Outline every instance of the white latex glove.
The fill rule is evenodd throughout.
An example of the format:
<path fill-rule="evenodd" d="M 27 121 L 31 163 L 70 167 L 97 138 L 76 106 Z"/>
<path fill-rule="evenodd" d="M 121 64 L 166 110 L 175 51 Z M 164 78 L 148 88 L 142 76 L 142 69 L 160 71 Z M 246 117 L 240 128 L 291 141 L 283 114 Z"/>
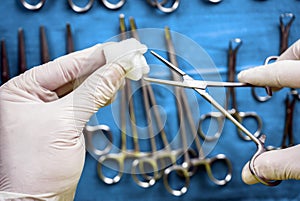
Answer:
<path fill-rule="evenodd" d="M 270 86 L 276 90 L 285 87 L 300 88 L 300 40 L 298 40 L 278 58 L 276 62 L 265 66 L 260 66 L 243 71 L 238 74 L 239 81 L 260 86 Z M 299 158 L 300 152 L 300 145 L 299 145 L 285 149 L 266 152 L 258 157 L 255 161 L 254 165 L 260 177 L 272 180 L 277 180 L 300 179 L 300 162 Z M 248 164 L 243 167 L 242 176 L 243 181 L 248 184 L 253 184 L 257 182 L 250 172 Z"/>
<path fill-rule="evenodd" d="M 12 79 L 0 87 L 0 190 L 0 200 L 11 198 L 26 198 L 23 200 L 73 200 L 76 188 L 83 168 L 85 157 L 85 146 L 82 131 L 86 123 L 95 112 L 108 103 L 122 84 L 126 75 L 136 72 L 134 79 L 140 79 L 143 73 L 147 73 L 149 68 L 143 55 L 148 48 L 132 38 L 118 43 L 107 43 L 99 45 L 61 57 L 51 62 L 27 71 L 23 74 Z M 76 83 L 77 88 L 60 99 L 59 92 L 67 93 L 70 89 L 71 83 Z M 136 67 L 141 70 L 136 71 Z"/>
<path fill-rule="evenodd" d="M 299 66 L 300 62 L 299 60 L 300 58 L 300 40 L 296 41 L 290 48 L 280 55 L 276 62 L 266 65 L 256 67 L 245 70 L 239 73 L 238 76 L 239 81 L 251 84 L 258 86 L 269 86 L 273 88 L 278 89 L 285 87 L 296 88 L 300 88 L 300 78 L 299 80 L 300 70 Z"/>

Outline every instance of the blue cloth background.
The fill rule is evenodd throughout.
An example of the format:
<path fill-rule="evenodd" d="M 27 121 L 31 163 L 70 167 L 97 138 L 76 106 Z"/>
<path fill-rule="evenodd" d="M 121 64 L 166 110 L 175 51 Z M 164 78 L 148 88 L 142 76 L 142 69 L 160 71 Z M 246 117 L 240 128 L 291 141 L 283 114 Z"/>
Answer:
<path fill-rule="evenodd" d="M 39 47 L 39 34 L 38 29 L 40 25 L 45 25 L 47 33 L 51 57 L 53 59 L 65 54 L 65 25 L 68 21 L 72 27 L 76 51 L 107 40 L 119 33 L 118 18 L 120 13 L 124 13 L 127 17 L 131 16 L 135 17 L 139 28 L 164 28 L 167 24 L 172 30 L 187 36 L 204 48 L 214 61 L 224 79 L 226 75 L 228 40 L 239 36 L 244 42 L 238 54 L 237 71 L 253 66 L 262 64 L 265 58 L 270 55 L 278 55 L 279 49 L 279 15 L 284 12 L 292 12 L 296 15 L 296 19 L 291 29 L 290 44 L 297 40 L 300 35 L 300 22 L 298 15 L 300 8 L 300 2 L 296 0 L 283 1 L 279 0 L 260 1 L 256 0 L 226 0 L 218 5 L 210 4 L 200 0 L 182 1 L 177 11 L 171 14 L 164 14 L 153 8 L 144 1 L 128 1 L 119 11 L 111 11 L 107 9 L 97 1 L 89 12 L 82 14 L 76 14 L 69 7 L 66 1 L 48 0 L 43 8 L 37 12 L 28 11 L 21 7 L 17 1 L 2 1 L 0 7 L 0 14 L 2 22 L 0 26 L 0 38 L 6 39 L 11 76 L 17 76 L 17 31 L 20 26 L 24 28 L 26 40 L 27 62 L 28 68 L 40 64 Z M 105 184 L 98 178 L 96 170 L 97 161 L 87 153 L 86 162 L 82 176 L 78 186 L 75 201 L 111 200 L 247 200 L 300 200 L 299 189 L 300 183 L 296 181 L 285 181 L 277 187 L 267 187 L 260 184 L 251 186 L 245 185 L 241 180 L 240 172 L 243 166 L 251 157 L 255 150 L 254 144 L 240 140 L 233 125 L 227 121 L 224 126 L 224 133 L 212 153 L 225 153 L 233 163 L 234 173 L 231 182 L 222 187 L 212 184 L 203 170 L 191 179 L 191 185 L 189 191 L 183 196 L 178 198 L 171 195 L 164 189 L 163 182 L 159 181 L 156 185 L 148 189 L 142 189 L 135 184 L 130 175 L 124 175 L 119 184 L 109 186 Z M 284 98 L 287 90 L 279 91 L 268 103 L 256 103 L 250 93 L 250 89 L 238 89 L 238 102 L 240 111 L 256 111 L 263 119 L 263 131 L 268 137 L 268 143 L 279 146 L 283 130 L 285 113 Z M 118 131 L 113 120 L 110 107 L 101 109 L 97 115 L 100 122 L 109 125 L 118 140 Z M 175 106 L 163 93 L 157 94 L 158 101 L 162 103 L 171 116 Z M 297 104 L 295 114 L 294 131 L 297 143 L 299 143 L 299 109 Z M 170 130 L 177 125 L 172 125 L 172 120 L 167 120 L 167 125 Z M 200 103 L 205 102 L 198 96 Z M 204 113 L 205 109 L 199 112 Z"/>

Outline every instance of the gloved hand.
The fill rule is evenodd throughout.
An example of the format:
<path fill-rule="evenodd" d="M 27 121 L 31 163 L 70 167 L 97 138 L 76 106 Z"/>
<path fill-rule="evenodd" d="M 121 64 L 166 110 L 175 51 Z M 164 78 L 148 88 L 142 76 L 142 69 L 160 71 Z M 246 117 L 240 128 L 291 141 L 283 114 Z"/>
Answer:
<path fill-rule="evenodd" d="M 82 131 L 86 123 L 95 112 L 108 103 L 122 84 L 126 75 L 136 80 L 141 78 L 143 74 L 148 72 L 149 68 L 143 55 L 147 51 L 147 47 L 134 39 L 130 39 L 117 43 L 106 43 L 99 45 L 61 57 L 44 65 L 30 69 L 23 74 L 12 79 L 0 87 L 0 190 L 0 200 L 7 198 L 20 198 L 48 200 L 72 200 L 83 168 L 85 157 L 85 146 Z M 66 95 L 59 98 L 61 93 Z"/>
<path fill-rule="evenodd" d="M 276 62 L 265 66 L 261 66 L 242 71 L 238 75 L 239 81 L 259 86 L 270 86 L 276 90 L 286 87 L 295 88 L 300 88 L 300 40 L 298 40 L 278 58 Z M 259 176 L 272 180 L 300 179 L 300 163 L 299 159 L 300 149 L 300 145 L 280 150 L 270 151 L 264 153 L 257 158 L 254 164 Z M 242 176 L 243 181 L 248 184 L 253 184 L 257 182 L 250 172 L 248 163 L 243 167 Z"/>

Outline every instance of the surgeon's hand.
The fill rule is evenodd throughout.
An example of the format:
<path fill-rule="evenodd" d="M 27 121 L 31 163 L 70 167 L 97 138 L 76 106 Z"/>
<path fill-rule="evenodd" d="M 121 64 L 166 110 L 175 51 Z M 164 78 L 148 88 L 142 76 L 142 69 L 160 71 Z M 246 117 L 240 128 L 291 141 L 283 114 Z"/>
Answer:
<path fill-rule="evenodd" d="M 300 88 L 300 40 L 295 43 L 278 58 L 276 62 L 265 66 L 261 66 L 253 68 L 240 72 L 238 76 L 239 81 L 259 86 L 271 86 L 273 90 L 278 90 L 284 87 L 296 88 Z M 261 155 L 256 159 L 254 164 L 259 176 L 271 180 L 275 180 L 300 179 L 300 163 L 299 159 L 300 151 L 300 145 L 284 149 L 266 152 Z M 248 184 L 253 184 L 258 182 L 252 175 L 247 164 L 243 167 L 242 176 L 243 181 Z"/>
<path fill-rule="evenodd" d="M 53 200 L 72 200 L 83 168 L 85 157 L 85 150 L 84 137 L 82 133 L 83 128 L 92 115 L 100 108 L 108 104 L 124 81 L 125 77 L 137 80 L 141 78 L 143 74 L 148 73 L 149 68 L 143 55 L 148 49 L 133 38 L 117 43 L 106 43 L 99 45 L 61 57 L 49 63 L 30 69 L 23 74 L 12 79 L 0 87 L 0 195 L 0 199 L 14 197 Z"/>

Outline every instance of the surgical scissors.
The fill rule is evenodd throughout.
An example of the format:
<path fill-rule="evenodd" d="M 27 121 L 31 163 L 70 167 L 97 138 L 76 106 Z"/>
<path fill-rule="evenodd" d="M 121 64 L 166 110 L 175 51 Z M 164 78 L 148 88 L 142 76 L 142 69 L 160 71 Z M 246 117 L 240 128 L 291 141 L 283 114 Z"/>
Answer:
<path fill-rule="evenodd" d="M 2 84 L 3 84 L 9 80 L 10 78 L 9 64 L 8 60 L 6 47 L 6 43 L 4 39 L 2 39 L 1 42 L 1 69 L 2 67 L 1 72 L 1 78 Z"/>
<path fill-rule="evenodd" d="M 177 105 L 178 117 L 180 125 L 179 131 L 181 136 L 184 154 L 184 161 L 181 165 L 175 164 L 165 169 L 163 178 L 164 184 L 168 192 L 176 196 L 180 196 L 187 192 L 188 186 L 189 188 L 190 177 L 195 173 L 198 166 L 204 165 L 204 166 L 209 177 L 215 184 L 220 185 L 224 185 L 231 180 L 232 174 L 232 166 L 230 162 L 226 156 L 222 154 L 218 154 L 218 155 L 212 158 L 205 158 L 200 141 L 198 137 L 196 127 L 192 115 L 191 109 L 188 103 L 187 97 L 184 91 L 184 88 L 174 86 L 175 95 L 177 98 Z M 176 58 L 174 45 L 173 45 L 170 32 L 169 27 L 165 27 L 165 35 L 170 62 L 175 66 L 178 66 L 177 60 Z M 186 125 L 185 124 L 185 119 L 187 120 L 193 136 L 197 150 L 198 157 L 191 158 L 188 152 Z M 223 179 L 220 180 L 215 177 L 213 172 L 211 166 L 218 161 L 222 161 L 226 164 L 228 171 Z M 185 184 L 179 190 L 171 187 L 169 179 L 170 173 L 171 175 L 174 170 L 177 175 L 179 171 L 184 178 Z M 174 80 L 180 80 L 180 76 L 176 75 L 174 71 L 171 71 Z"/>
<path fill-rule="evenodd" d="M 201 115 L 198 128 L 199 135 L 204 139 L 210 141 L 218 139 L 220 137 L 222 130 L 222 123 L 225 117 L 222 113 L 218 112 L 211 112 L 207 114 Z M 254 112 L 239 112 L 237 105 L 235 89 L 229 86 L 226 92 L 226 97 L 225 108 L 238 122 L 242 123 L 245 119 L 249 118 L 255 119 L 257 124 L 257 129 L 253 136 L 258 137 L 261 133 L 262 125 L 262 121 L 260 117 Z M 234 82 L 235 80 L 236 57 L 238 49 L 239 49 L 242 43 L 241 39 L 237 38 L 230 41 L 229 45 L 228 60 L 228 82 Z M 206 119 L 215 119 L 218 124 L 218 129 L 213 136 L 209 136 L 205 134 L 202 128 L 202 125 Z M 249 137 L 244 135 L 240 129 L 238 129 L 237 132 L 239 136 L 244 140 L 249 141 L 250 139 Z M 232 108 L 228 109 L 231 98 L 231 107 Z"/>
<path fill-rule="evenodd" d="M 288 42 L 290 30 L 292 24 L 295 19 L 295 15 L 292 13 L 282 13 L 279 18 L 280 24 L 279 26 L 280 30 L 280 49 L 279 53 L 282 54 L 288 47 Z M 256 93 L 256 88 L 252 87 L 251 90 L 252 95 L 254 98 L 256 100 L 260 102 L 264 102 L 269 100 L 272 97 L 269 95 L 261 96 Z M 272 60 L 276 60 L 277 58 L 277 56 L 271 56 L 267 58 L 264 64 L 266 65 Z M 271 90 L 270 87 L 269 90 Z"/>
<path fill-rule="evenodd" d="M 257 148 L 256 152 L 250 160 L 249 164 L 249 168 L 252 174 L 257 180 L 263 184 L 270 186 L 274 186 L 278 185 L 281 181 L 279 180 L 269 180 L 265 178 L 259 176 L 255 168 L 255 164 L 254 164 L 257 157 L 266 151 L 264 144 L 266 137 L 265 135 L 261 135 L 260 138 L 255 137 L 252 133 L 248 130 L 238 121 L 229 112 L 223 107 L 206 91 L 206 87 L 204 88 L 199 88 L 190 86 L 198 93 L 207 101 L 217 109 L 226 117 L 237 127 L 243 132 L 256 144 Z M 187 74 L 176 66 L 171 63 L 153 51 L 151 51 L 152 54 L 170 68 L 174 70 L 180 75 L 182 76 L 183 80 L 182 82 L 188 85 L 189 83 L 194 81 L 194 79 Z M 150 79 L 148 79 L 148 81 L 153 81 Z M 185 87 L 184 85 L 181 87 Z"/>
<path fill-rule="evenodd" d="M 134 111 L 134 105 L 133 100 L 130 96 L 132 93 L 131 87 L 130 80 L 126 79 L 125 88 L 121 90 L 120 116 L 121 122 L 121 149 L 119 153 L 110 153 L 106 155 L 101 156 L 98 161 L 97 169 L 99 177 L 107 184 L 113 184 L 119 182 L 123 174 L 124 170 L 124 166 L 126 159 L 133 159 L 144 157 L 150 154 L 149 153 L 141 152 L 139 147 L 138 136 L 136 125 L 136 119 Z M 127 150 L 126 139 L 126 111 L 127 101 L 128 103 L 128 107 L 131 125 L 134 150 Z M 106 161 L 115 161 L 118 165 L 118 174 L 112 178 L 105 176 L 103 172 L 102 167 Z M 120 22 L 121 40 L 126 40 L 126 28 L 125 23 L 124 16 L 122 13 L 119 18 Z"/>

